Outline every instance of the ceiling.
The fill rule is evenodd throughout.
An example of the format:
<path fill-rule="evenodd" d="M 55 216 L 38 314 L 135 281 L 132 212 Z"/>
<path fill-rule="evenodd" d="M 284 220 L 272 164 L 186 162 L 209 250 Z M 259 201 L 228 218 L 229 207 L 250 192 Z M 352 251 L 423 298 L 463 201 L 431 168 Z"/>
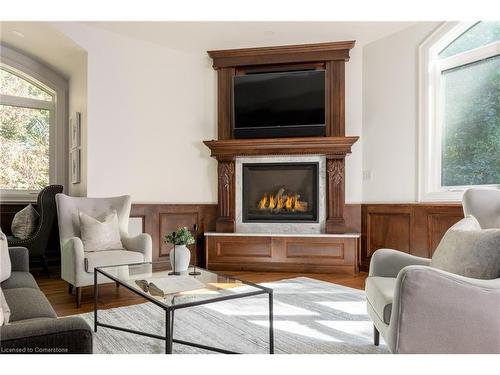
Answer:
<path fill-rule="evenodd" d="M 399 31 L 417 23 L 415 22 L 86 22 L 86 25 L 100 28 L 130 37 L 158 44 L 166 47 L 191 53 L 203 53 L 208 50 L 252 47 L 276 45 L 327 42 L 345 40 L 356 40 L 357 46 L 361 46 Z"/>
<path fill-rule="evenodd" d="M 1 42 L 15 48 L 26 52 L 47 64 L 67 77 L 71 76 L 75 65 L 75 59 L 79 59 L 86 58 L 86 51 L 81 48 L 69 38 L 45 22 L 0 22 L 0 38 Z"/>
<path fill-rule="evenodd" d="M 85 26 L 98 28 L 187 53 L 203 54 L 208 50 L 322 42 L 346 40 L 356 40 L 356 46 L 359 47 L 414 25 L 417 22 L 129 22 L 111 21 L 109 22 L 84 22 Z M 0 22 L 0 41 L 13 47 L 27 52 L 69 77 L 73 71 L 75 59 L 86 59 L 86 52 L 70 39 L 47 22 Z"/>

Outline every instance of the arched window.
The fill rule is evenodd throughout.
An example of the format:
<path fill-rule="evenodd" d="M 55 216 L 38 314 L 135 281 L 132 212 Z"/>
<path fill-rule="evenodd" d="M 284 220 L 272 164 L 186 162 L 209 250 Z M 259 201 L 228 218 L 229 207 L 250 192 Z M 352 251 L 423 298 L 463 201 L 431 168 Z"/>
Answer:
<path fill-rule="evenodd" d="M 447 23 L 423 43 L 420 49 L 420 139 L 419 198 L 425 201 L 460 200 L 464 189 L 474 186 L 500 188 L 500 22 L 478 22 L 474 23 Z"/>
<path fill-rule="evenodd" d="M 0 152 L 0 187 L 3 200 L 35 200 L 37 192 L 49 184 L 58 183 L 64 184 L 66 180 L 66 154 L 65 150 L 66 106 L 67 84 L 64 78 L 39 62 L 12 49 L 2 45 L 0 71 Z"/>

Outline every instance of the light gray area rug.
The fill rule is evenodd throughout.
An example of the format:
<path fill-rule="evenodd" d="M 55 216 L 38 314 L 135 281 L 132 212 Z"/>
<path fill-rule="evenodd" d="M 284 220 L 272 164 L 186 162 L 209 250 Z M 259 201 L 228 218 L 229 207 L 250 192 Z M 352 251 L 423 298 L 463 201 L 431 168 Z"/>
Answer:
<path fill-rule="evenodd" d="M 372 339 L 372 324 L 366 312 L 366 301 L 364 291 L 303 277 L 261 284 L 274 289 L 274 321 L 275 353 L 312 354 L 335 354 L 386 353 L 387 349 L 382 341 L 380 347 L 374 347 Z M 258 296 L 221 302 L 198 307 L 175 311 L 174 338 L 222 348 L 233 351 L 252 354 L 268 353 L 268 295 Z M 99 322 L 126 327 L 137 330 L 163 335 L 165 331 L 165 314 L 160 308 L 151 303 L 142 304 L 99 311 Z M 165 353 L 165 341 L 99 327 L 94 337 L 94 353 Z M 184 354 L 207 353 L 208 351 L 173 343 L 173 352 Z M 79 315 L 93 327 L 93 312 Z"/>

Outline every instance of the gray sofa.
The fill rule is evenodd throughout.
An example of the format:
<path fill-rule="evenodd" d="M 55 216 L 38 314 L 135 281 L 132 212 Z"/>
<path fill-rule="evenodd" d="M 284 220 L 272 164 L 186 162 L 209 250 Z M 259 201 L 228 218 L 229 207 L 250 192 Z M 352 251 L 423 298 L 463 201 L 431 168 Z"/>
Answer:
<path fill-rule="evenodd" d="M 52 354 L 63 353 L 92 353 L 93 338 L 91 328 L 83 319 L 76 317 L 57 318 L 56 314 L 49 302 L 38 286 L 34 278 L 29 272 L 29 264 L 28 249 L 21 247 L 10 247 L 9 251 L 12 267 L 11 277 L 0 284 L 11 313 L 9 324 L 0 327 L 0 353 L 48 353 Z"/>

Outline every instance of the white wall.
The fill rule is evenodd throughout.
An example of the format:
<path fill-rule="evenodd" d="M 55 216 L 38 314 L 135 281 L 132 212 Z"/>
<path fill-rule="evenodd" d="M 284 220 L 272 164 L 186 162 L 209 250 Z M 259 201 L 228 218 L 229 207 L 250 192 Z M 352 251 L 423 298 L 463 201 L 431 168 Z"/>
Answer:
<path fill-rule="evenodd" d="M 71 38 L 87 51 L 88 66 L 87 75 L 87 189 L 87 196 L 105 196 L 131 193 L 134 202 L 159 202 L 190 203 L 217 202 L 216 164 L 201 141 L 216 138 L 215 99 L 215 73 L 206 54 L 194 55 L 172 50 L 155 44 L 131 38 L 78 23 L 53 23 L 56 28 Z"/>
<path fill-rule="evenodd" d="M 418 100 L 418 45 L 440 24 L 437 22 L 424 22 L 366 45 L 363 50 L 363 124 L 362 128 L 363 148 L 363 170 L 371 173 L 371 178 L 363 181 L 362 197 L 364 202 L 412 202 L 417 200 L 417 186 L 418 170 L 417 166 Z"/>
<path fill-rule="evenodd" d="M 209 157 L 208 150 L 201 141 L 216 138 L 216 74 L 204 49 L 195 54 L 173 50 L 158 44 L 128 37 L 85 24 L 71 23 L 53 23 L 55 27 L 71 38 L 88 52 L 87 93 L 88 97 L 86 134 L 87 146 L 82 152 L 86 157 L 82 164 L 87 173 L 86 190 L 87 196 L 103 196 L 121 194 L 131 194 L 135 202 L 163 202 L 184 203 L 217 202 L 216 162 Z M 362 47 L 355 47 L 346 66 L 346 134 L 351 135 L 360 135 L 362 126 Z M 362 192 L 361 176 L 362 162 L 362 139 L 353 147 L 353 154 L 347 158 L 346 167 L 347 178 L 346 199 L 348 203 L 361 202 Z M 74 192 L 80 196 L 84 190 L 74 187 Z"/>
<path fill-rule="evenodd" d="M 80 182 L 76 184 L 71 183 L 71 159 L 69 159 L 68 168 L 69 183 L 68 181 L 66 192 L 73 196 L 86 196 L 87 190 L 87 55 L 83 50 L 82 53 L 76 54 L 72 57 L 72 70 L 69 76 L 69 92 L 68 111 L 70 117 L 76 112 L 80 112 L 81 116 L 81 123 L 80 172 Z M 68 130 L 68 144 L 71 148 L 71 132 Z"/>

